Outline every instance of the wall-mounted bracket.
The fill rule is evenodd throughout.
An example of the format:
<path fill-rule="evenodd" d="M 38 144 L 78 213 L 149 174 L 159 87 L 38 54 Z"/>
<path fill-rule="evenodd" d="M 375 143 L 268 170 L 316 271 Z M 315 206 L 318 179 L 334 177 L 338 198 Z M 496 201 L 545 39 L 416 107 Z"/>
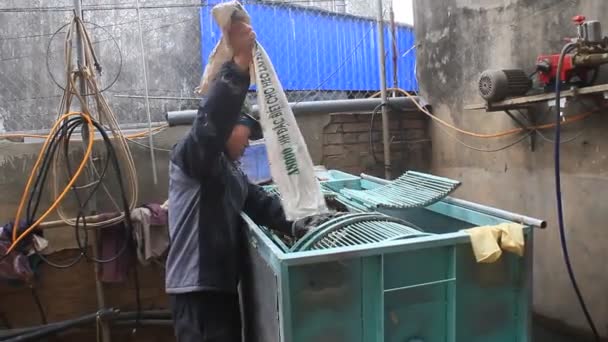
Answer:
<path fill-rule="evenodd" d="M 504 110 L 505 113 L 523 129 L 529 132 L 530 151 L 535 152 L 536 138 L 536 129 L 531 127 L 536 127 L 536 121 L 534 113 L 529 112 L 527 113 L 518 110 L 522 117 L 519 117 L 515 114 L 509 110 Z"/>
<path fill-rule="evenodd" d="M 489 112 L 500 111 L 522 108 L 527 108 L 536 104 L 548 101 L 555 100 L 555 92 L 548 92 L 550 93 L 545 93 L 520 97 L 516 97 L 497 102 L 467 105 L 463 108 L 466 110 L 480 110 L 484 109 Z M 605 95 L 608 91 L 608 84 L 602 84 L 600 85 L 569 89 L 561 92 L 561 98 L 577 97 L 583 95 Z"/>

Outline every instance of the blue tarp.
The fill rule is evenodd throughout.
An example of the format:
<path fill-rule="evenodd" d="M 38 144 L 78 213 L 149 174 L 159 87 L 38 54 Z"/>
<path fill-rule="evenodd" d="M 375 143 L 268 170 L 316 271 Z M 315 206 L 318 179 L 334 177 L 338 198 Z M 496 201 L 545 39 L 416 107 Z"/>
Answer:
<path fill-rule="evenodd" d="M 246 4 L 245 8 L 249 13 L 259 41 L 267 51 L 271 59 L 285 90 L 372 91 L 380 88 L 376 22 L 370 19 L 335 13 L 293 5 L 261 3 L 262 4 Z M 418 87 L 415 76 L 416 51 L 413 47 L 415 43 L 413 27 L 398 25 L 396 29 L 398 83 L 400 88 L 416 91 Z M 221 35 L 219 28 L 212 18 L 211 11 L 212 5 L 222 1 L 214 0 L 201 8 L 200 16 L 201 30 L 201 54 L 204 67 L 210 54 Z M 387 83 L 389 87 L 393 85 L 392 41 L 390 27 L 385 25 L 385 36 Z"/>

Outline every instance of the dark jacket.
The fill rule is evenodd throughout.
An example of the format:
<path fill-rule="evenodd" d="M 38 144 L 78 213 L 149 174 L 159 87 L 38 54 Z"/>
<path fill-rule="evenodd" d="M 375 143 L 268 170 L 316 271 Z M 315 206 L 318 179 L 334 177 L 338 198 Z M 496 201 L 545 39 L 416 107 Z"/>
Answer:
<path fill-rule="evenodd" d="M 291 225 L 286 219 L 279 199 L 269 195 L 260 187 L 250 183 L 238 165 L 228 159 L 224 152 L 226 142 L 239 117 L 249 84 L 249 74 L 242 72 L 233 62 L 224 65 L 210 88 L 207 100 L 199 108 L 197 116 L 187 136 L 174 147 L 170 158 L 169 209 L 169 228 L 171 243 L 166 266 L 166 292 L 172 294 L 209 290 L 236 292 L 243 252 L 241 244 L 242 224 L 240 213 L 244 212 L 257 223 L 288 233 Z"/>

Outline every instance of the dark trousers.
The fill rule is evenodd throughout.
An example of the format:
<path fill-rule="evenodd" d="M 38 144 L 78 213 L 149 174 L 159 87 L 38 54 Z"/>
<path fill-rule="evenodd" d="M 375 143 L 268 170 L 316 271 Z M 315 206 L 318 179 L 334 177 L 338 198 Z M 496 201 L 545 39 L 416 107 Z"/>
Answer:
<path fill-rule="evenodd" d="M 241 337 L 241 319 L 239 307 L 239 298 L 237 294 L 207 291 L 171 295 L 170 298 L 175 332 L 178 342 L 242 342 Z"/>

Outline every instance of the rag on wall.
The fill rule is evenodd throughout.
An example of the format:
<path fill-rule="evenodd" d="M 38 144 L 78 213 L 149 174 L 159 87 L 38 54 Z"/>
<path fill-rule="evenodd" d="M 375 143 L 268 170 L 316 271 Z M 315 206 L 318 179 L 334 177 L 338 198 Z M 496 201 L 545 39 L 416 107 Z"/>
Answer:
<path fill-rule="evenodd" d="M 25 237 L 22 241 L 17 244 L 16 250 L 20 251 L 24 253 L 29 253 L 32 247 L 33 236 L 36 234 L 42 234 L 36 231 L 35 234 L 30 234 Z M 12 237 L 14 225 L 14 222 L 10 222 L 1 227 L 0 236 L 0 240 L 5 240 L 12 241 Z M 18 234 L 20 234 L 28 228 L 30 224 L 25 220 L 20 220 Z"/>
<path fill-rule="evenodd" d="M 33 278 L 34 274 L 29 261 L 28 255 L 33 253 L 32 245 L 33 239 L 31 234 L 19 244 L 18 248 L 14 250 L 0 261 L 0 279 L 5 280 L 11 280 L 28 281 Z M 0 230 L 0 255 L 4 256 L 10 247 L 12 239 L 12 231 L 14 226 L 12 222 L 11 222 L 4 225 Z M 21 231 L 25 230 L 28 226 L 27 222 L 21 221 L 20 225 Z"/>
<path fill-rule="evenodd" d="M 13 251 L 0 262 L 0 279 L 5 280 L 18 280 L 27 281 L 33 278 L 34 273 L 31 267 L 27 256 L 17 251 Z M 11 243 L 7 240 L 2 239 L 0 242 L 0 255 L 5 255 Z"/>
<path fill-rule="evenodd" d="M 128 273 L 132 265 L 133 253 L 131 241 L 125 241 L 126 234 L 125 231 L 126 228 L 124 222 L 119 223 L 99 229 L 98 243 L 99 249 L 99 258 L 103 260 L 107 260 L 117 255 L 121 250 L 126 242 L 127 244 L 127 249 L 113 261 L 101 263 L 99 269 L 99 277 L 102 282 L 111 283 L 120 283 L 125 282 L 128 278 Z"/>
<path fill-rule="evenodd" d="M 169 236 L 167 227 L 168 217 L 168 212 L 163 205 L 155 204 L 147 204 L 142 207 L 134 209 L 131 213 L 131 217 L 133 222 L 133 237 L 135 241 L 137 255 L 139 262 L 145 265 L 149 264 L 152 259 L 157 259 L 162 257 L 169 246 Z"/>

